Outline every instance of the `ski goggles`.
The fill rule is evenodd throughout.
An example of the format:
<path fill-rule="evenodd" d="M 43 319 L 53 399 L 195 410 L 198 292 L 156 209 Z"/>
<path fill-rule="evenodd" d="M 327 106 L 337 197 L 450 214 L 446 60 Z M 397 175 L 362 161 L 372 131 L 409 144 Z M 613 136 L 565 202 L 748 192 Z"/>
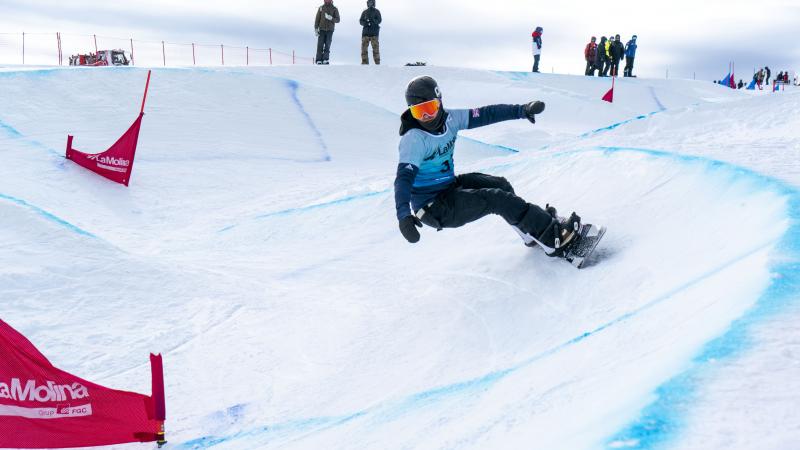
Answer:
<path fill-rule="evenodd" d="M 423 122 L 427 122 L 435 119 L 442 103 L 437 99 L 433 99 L 433 100 L 410 106 L 409 109 L 413 118 Z"/>

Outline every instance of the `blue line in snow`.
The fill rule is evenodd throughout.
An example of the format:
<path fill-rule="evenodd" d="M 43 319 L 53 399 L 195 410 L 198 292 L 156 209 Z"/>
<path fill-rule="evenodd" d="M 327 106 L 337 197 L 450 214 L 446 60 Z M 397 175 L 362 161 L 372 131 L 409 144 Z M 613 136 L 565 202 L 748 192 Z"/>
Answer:
<path fill-rule="evenodd" d="M 777 245 L 777 250 L 789 259 L 772 266 L 772 282 L 751 309 L 732 323 L 725 334 L 707 343 L 693 359 L 689 368 L 658 387 L 654 393 L 656 400 L 645 408 L 637 419 L 613 435 L 606 443 L 606 448 L 615 449 L 653 450 L 666 447 L 677 441 L 687 424 L 687 414 L 692 408 L 701 388 L 697 381 L 704 375 L 720 367 L 720 361 L 733 359 L 751 347 L 750 335 L 752 328 L 765 319 L 774 316 L 797 302 L 800 289 L 800 191 L 777 180 L 738 166 L 731 166 L 737 173 L 756 178 L 761 183 L 766 184 L 788 198 L 790 227 Z M 704 159 L 699 157 L 669 154 L 659 151 L 627 148 L 607 147 L 603 151 L 610 152 L 632 151 L 661 157 L 666 156 L 685 161 L 694 161 Z M 715 167 L 728 164 L 715 162 Z"/>
<path fill-rule="evenodd" d="M 316 137 L 323 151 L 323 161 L 330 161 L 331 157 L 329 151 L 321 133 L 304 107 L 298 96 L 299 84 L 296 80 L 286 80 L 286 83 L 290 90 L 293 100 L 298 108 L 305 118 L 309 126 Z"/>
<path fill-rule="evenodd" d="M 327 202 L 302 207 L 286 209 L 262 214 L 253 217 L 252 220 L 260 220 L 269 218 L 282 216 L 324 208 L 364 199 L 388 193 L 388 189 L 380 191 L 375 191 L 354 195 L 344 197 Z M 217 233 L 223 233 L 239 226 L 241 224 L 231 224 L 217 231 Z"/>
<path fill-rule="evenodd" d="M 74 225 L 67 221 L 47 211 L 18 198 L 10 196 L 0 193 L 0 198 L 25 207 L 35 212 L 48 220 L 66 228 L 76 233 L 93 238 L 98 238 L 95 235 Z"/>
<path fill-rule="evenodd" d="M 649 118 L 656 114 L 657 114 L 662 112 L 666 110 L 662 110 L 656 111 L 641 115 L 604 127 L 587 132 L 579 136 L 581 138 L 587 138 L 595 135 L 601 133 L 609 131 L 614 129 L 618 127 L 632 122 Z"/>
<path fill-rule="evenodd" d="M 660 101 L 653 86 L 650 86 L 649 89 L 651 94 L 659 109 L 659 111 L 665 111 L 666 109 L 662 103 Z"/>
<path fill-rule="evenodd" d="M 325 419 L 325 425 L 313 432 L 339 425 L 373 413 L 378 417 L 386 421 L 418 408 L 456 395 L 482 392 L 509 375 L 517 371 L 573 345 L 577 344 L 614 326 L 627 321 L 652 308 L 671 299 L 677 294 L 701 282 L 759 251 L 769 247 L 772 243 L 767 242 L 744 252 L 737 257 L 663 294 L 640 307 L 535 355 L 511 367 L 491 372 L 479 377 L 423 391 L 391 404 L 379 404 L 348 415 Z M 643 419 L 620 432 L 609 444 L 620 445 L 630 435 L 634 441 L 647 444 L 636 449 L 650 449 L 649 444 L 664 441 L 674 434 L 680 423 L 677 407 L 685 402 L 688 389 L 672 389 L 668 383 L 659 389 L 661 400 L 647 409 L 643 414 Z M 668 158 L 685 163 L 704 164 L 710 168 L 731 170 L 738 175 L 750 176 L 771 188 L 777 188 L 781 194 L 792 194 L 794 220 L 800 201 L 794 190 L 787 188 L 774 179 L 735 165 L 696 156 L 689 156 L 654 150 L 616 147 L 598 147 L 559 154 L 598 152 L 609 154 L 628 152 L 641 153 L 663 158 Z M 179 448 L 205 448 L 244 437 L 260 436 L 277 428 L 287 431 L 309 431 L 305 425 L 315 419 L 306 419 L 237 433 L 226 437 L 205 437 L 184 443 Z M 707 359 L 734 352 L 724 350 L 735 349 L 741 339 L 741 330 L 727 337 L 731 342 L 717 340 L 711 343 L 700 357 Z M 794 263 L 795 276 L 790 283 L 779 288 L 788 294 L 793 292 L 800 283 L 800 265 Z M 794 232 L 793 248 L 800 251 L 800 234 Z M 303 424 L 302 429 L 286 430 L 292 424 Z M 284 214 L 295 210 L 287 210 L 264 216 Z M 326 206 L 347 201 L 343 200 L 324 204 Z M 746 317 L 734 323 L 747 322 Z M 665 396 L 666 391 L 674 394 Z M 308 208 L 320 207 L 316 205 Z"/>

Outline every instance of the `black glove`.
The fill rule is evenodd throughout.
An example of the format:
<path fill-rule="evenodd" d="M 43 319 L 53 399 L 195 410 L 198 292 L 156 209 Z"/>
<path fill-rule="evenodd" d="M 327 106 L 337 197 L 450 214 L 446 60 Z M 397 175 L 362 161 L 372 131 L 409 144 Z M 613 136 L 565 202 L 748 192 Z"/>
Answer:
<path fill-rule="evenodd" d="M 540 101 L 535 101 L 524 105 L 523 110 L 527 119 L 532 123 L 536 123 L 535 120 L 535 115 L 543 112 L 545 108 L 545 103 Z"/>
<path fill-rule="evenodd" d="M 422 223 L 415 215 L 410 215 L 403 218 L 399 220 L 399 227 L 402 234 L 407 241 L 411 243 L 417 243 L 420 239 L 420 234 L 416 227 L 422 227 Z"/>

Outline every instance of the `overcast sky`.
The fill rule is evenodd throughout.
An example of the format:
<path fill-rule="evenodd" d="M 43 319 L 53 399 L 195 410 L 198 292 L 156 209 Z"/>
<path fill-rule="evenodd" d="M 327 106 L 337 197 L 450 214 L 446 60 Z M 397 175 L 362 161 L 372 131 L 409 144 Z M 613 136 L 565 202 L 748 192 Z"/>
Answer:
<path fill-rule="evenodd" d="M 541 70 L 575 74 L 584 71 L 583 49 L 590 36 L 620 34 L 626 42 L 633 33 L 640 37 L 635 73 L 643 76 L 664 77 L 668 69 L 671 77 L 721 78 L 727 71 L 728 61 L 736 61 L 737 78 L 751 78 L 754 66 L 769 65 L 774 73 L 787 69 L 800 71 L 800 0 L 728 0 L 590 1 L 548 2 L 529 0 L 376 0 L 384 19 L 380 36 L 383 63 L 397 65 L 417 60 L 437 65 L 528 71 L 532 64 L 530 32 L 538 25 L 544 28 Z M 0 33 L 70 33 L 173 42 L 191 42 L 231 46 L 270 47 L 313 57 L 316 45 L 312 22 L 320 0 L 225 0 L 130 0 L 126 2 L 99 0 L 0 0 Z M 332 63 L 359 63 L 361 28 L 357 21 L 366 1 L 337 0 L 342 22 L 337 26 L 332 47 Z M 19 63 L 16 37 L 0 34 L 0 63 Z M 26 47 L 32 56 L 37 46 L 53 47 L 51 36 L 27 36 Z"/>

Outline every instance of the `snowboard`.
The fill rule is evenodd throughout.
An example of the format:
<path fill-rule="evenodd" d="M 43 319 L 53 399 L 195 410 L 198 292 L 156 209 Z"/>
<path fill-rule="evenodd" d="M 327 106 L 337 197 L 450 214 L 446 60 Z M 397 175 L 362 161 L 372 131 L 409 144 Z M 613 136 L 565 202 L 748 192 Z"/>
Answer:
<path fill-rule="evenodd" d="M 601 227 L 591 224 L 581 224 L 578 241 L 563 257 L 578 269 L 582 268 L 587 259 L 591 256 L 600 241 L 606 232 L 606 228 L 602 226 Z"/>

